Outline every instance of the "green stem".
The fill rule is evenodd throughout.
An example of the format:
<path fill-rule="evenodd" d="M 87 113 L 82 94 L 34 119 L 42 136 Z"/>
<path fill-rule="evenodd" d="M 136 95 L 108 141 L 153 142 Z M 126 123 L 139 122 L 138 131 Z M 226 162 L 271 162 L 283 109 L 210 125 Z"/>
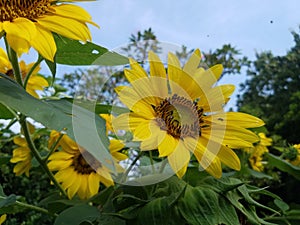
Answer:
<path fill-rule="evenodd" d="M 159 172 L 160 173 L 162 173 L 163 172 L 166 165 L 168 161 L 167 159 L 164 159 L 162 162 Z"/>
<path fill-rule="evenodd" d="M 25 90 L 29 79 L 32 74 L 32 73 L 36 68 L 41 63 L 43 59 L 42 57 L 38 57 L 37 63 L 36 61 L 35 64 L 31 67 L 29 71 L 26 75 L 26 76 L 24 80 L 24 88 Z"/>
<path fill-rule="evenodd" d="M 55 216 L 57 216 L 57 214 L 50 213 L 49 211 L 43 208 L 36 206 L 25 203 L 18 201 L 16 201 L 15 204 L 22 207 L 33 210 L 39 212 L 50 215 Z M 6 200 L 7 197 L 0 196 L 0 200 Z"/>
<path fill-rule="evenodd" d="M 15 79 L 22 87 L 23 85 L 22 76 L 19 65 L 18 58 L 16 53 L 9 45 L 5 37 L 5 43 L 8 57 L 10 61 L 12 66 Z"/>
<path fill-rule="evenodd" d="M 15 117 L 15 119 L 12 119 L 9 124 L 5 127 L 5 130 L 7 130 L 17 122 L 18 121 Z"/>
<path fill-rule="evenodd" d="M 152 173 L 155 173 L 154 161 L 153 160 L 152 151 L 149 151 L 149 156 L 152 170 Z"/>
<path fill-rule="evenodd" d="M 61 133 L 57 140 L 54 142 L 56 143 L 52 143 L 54 144 L 50 147 L 49 152 L 45 158 L 42 160 L 46 163 L 48 159 L 55 150 L 56 150 L 57 146 L 64 134 L 62 133 Z"/>
<path fill-rule="evenodd" d="M 31 137 L 29 129 L 26 121 L 26 117 L 23 115 L 21 115 L 20 118 L 20 123 L 22 127 L 24 134 L 26 140 L 30 149 L 34 156 L 36 158 L 40 165 L 47 174 L 50 179 L 53 183 L 60 191 L 64 196 L 68 196 L 67 195 L 65 191 L 57 181 L 52 173 L 47 166 L 48 165 L 44 162 L 35 146 Z"/>
<path fill-rule="evenodd" d="M 141 157 L 144 153 L 145 152 L 140 151 L 136 157 L 125 172 L 124 173 L 121 179 L 121 182 L 125 182 L 128 175 L 131 170 L 136 163 Z"/>

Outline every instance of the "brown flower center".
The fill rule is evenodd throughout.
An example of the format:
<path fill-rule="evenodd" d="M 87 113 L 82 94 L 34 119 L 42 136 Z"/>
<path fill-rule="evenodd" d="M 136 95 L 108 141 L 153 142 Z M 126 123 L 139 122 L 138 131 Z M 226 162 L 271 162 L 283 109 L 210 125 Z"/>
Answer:
<path fill-rule="evenodd" d="M 72 165 L 74 166 L 76 172 L 83 174 L 90 174 L 96 171 L 94 170 L 102 166 L 100 162 L 95 159 L 90 153 L 84 150 L 80 150 L 82 151 L 78 151 L 78 153 L 74 156 Z"/>
<path fill-rule="evenodd" d="M 174 96 L 162 100 L 158 106 L 154 107 L 156 114 L 156 120 L 161 129 L 167 131 L 167 133 L 173 136 L 174 138 L 195 137 L 195 138 L 201 135 L 201 129 L 203 121 L 202 116 L 203 118 L 203 109 L 197 105 L 197 103 L 183 97 L 181 97 L 176 94 L 172 95 Z"/>
<path fill-rule="evenodd" d="M 47 13 L 53 11 L 51 8 L 51 2 L 53 2 L 53 0 L 0 0 L 0 22 L 7 21 L 12 21 L 17 18 L 21 17 L 29 19 L 33 21 Z"/>

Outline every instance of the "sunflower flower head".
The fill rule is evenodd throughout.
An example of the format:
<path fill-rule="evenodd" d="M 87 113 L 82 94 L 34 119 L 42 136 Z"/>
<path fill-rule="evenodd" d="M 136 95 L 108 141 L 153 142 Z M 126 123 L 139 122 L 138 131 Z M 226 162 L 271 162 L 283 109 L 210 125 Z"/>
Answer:
<path fill-rule="evenodd" d="M 50 170 L 58 172 L 54 175 L 57 180 L 67 192 L 69 198 L 71 199 L 77 194 L 81 199 L 85 199 L 89 198 L 98 193 L 101 181 L 106 187 L 114 185 L 114 183 L 110 171 L 94 158 L 91 154 L 81 147 L 77 145 L 78 144 L 65 134 L 64 134 L 58 143 L 57 147 L 60 147 L 60 149 L 52 154 L 49 158 L 48 166 Z M 49 142 L 49 146 L 52 146 L 60 135 L 60 133 L 56 131 L 51 131 Z M 112 156 L 118 161 L 122 160 L 123 155 L 120 156 L 117 151 L 113 151 Z"/>
<path fill-rule="evenodd" d="M 1 12 L 0 17 L 0 33 L 4 32 L 9 45 L 20 55 L 25 52 L 28 52 L 31 46 L 34 48 L 45 58 L 52 61 L 56 52 L 56 45 L 53 36 L 53 32 L 72 39 L 77 40 L 86 41 L 91 40 L 91 34 L 86 24 L 89 23 L 98 26 L 91 20 L 91 16 L 81 7 L 69 3 L 74 1 L 68 1 L 69 4 L 63 3 L 59 3 L 63 1 L 49 0 L 13 0 L 9 1 L 5 0 L 0 0 L 0 8 Z"/>
<path fill-rule="evenodd" d="M 221 162 L 235 170 L 240 170 L 240 162 L 238 157 L 231 148 L 252 147 L 252 143 L 259 141 L 259 137 L 245 128 L 258 127 L 264 124 L 260 119 L 243 113 L 233 112 L 224 113 L 223 109 L 234 90 L 234 85 L 214 85 L 220 77 L 224 68 L 219 64 L 207 70 L 199 67 L 201 56 L 200 50 L 196 50 L 182 68 L 179 61 L 175 54 L 169 53 L 167 70 L 155 53 L 149 52 L 150 75 L 136 61 L 130 60 L 131 69 L 125 70 L 125 76 L 132 86 L 122 86 L 115 88 L 120 99 L 132 112 L 122 114 L 112 121 L 115 129 L 132 131 L 135 141 L 140 141 L 141 151 L 157 150 L 161 158 L 167 157 L 169 164 L 178 177 L 182 177 L 185 173 L 192 154 L 196 157 L 201 167 L 214 176 L 221 177 L 222 173 Z"/>
<path fill-rule="evenodd" d="M 18 176 L 22 175 L 24 172 L 26 176 L 29 177 L 29 170 L 31 169 L 32 165 L 31 163 L 32 157 L 30 149 L 25 138 L 20 136 L 16 136 L 13 140 L 16 145 L 18 145 L 18 147 L 13 150 L 13 155 L 10 161 L 12 163 L 16 163 L 16 165 L 14 167 L 13 172 Z"/>
<path fill-rule="evenodd" d="M 272 145 L 272 139 L 266 137 L 265 133 L 259 133 L 258 136 L 260 137 L 260 141 L 259 142 L 255 144 L 253 148 L 249 148 L 246 150 L 249 154 L 250 153 L 249 161 L 251 166 L 253 170 L 255 170 L 259 172 L 262 172 L 264 168 L 263 155 L 267 152 L 269 151 L 267 147 Z"/>
<path fill-rule="evenodd" d="M 40 66 L 37 66 L 33 71 L 29 79 L 26 87 L 26 91 L 31 95 L 37 98 L 39 98 L 39 94 L 35 91 L 40 90 L 44 90 L 44 88 L 49 86 L 48 81 L 43 77 L 38 75 L 39 69 L 40 71 Z M 0 49 L 0 73 L 6 74 L 8 76 L 13 79 L 14 79 L 13 69 L 11 64 L 5 52 L 1 47 Z M 34 64 L 35 63 L 26 64 L 22 59 L 19 64 L 22 76 L 23 80 Z"/>
<path fill-rule="evenodd" d="M 290 163 L 296 166 L 300 166 L 300 144 L 294 144 L 294 145 L 289 147 L 287 151 L 286 151 L 284 155 L 285 155 L 285 159 L 286 157 Z"/>

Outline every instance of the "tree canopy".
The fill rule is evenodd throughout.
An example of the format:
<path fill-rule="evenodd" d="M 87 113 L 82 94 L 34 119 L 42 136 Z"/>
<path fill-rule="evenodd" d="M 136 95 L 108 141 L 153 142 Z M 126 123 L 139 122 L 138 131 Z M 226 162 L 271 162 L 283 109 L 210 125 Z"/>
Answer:
<path fill-rule="evenodd" d="M 249 68 L 247 72 L 248 79 L 246 81 L 241 87 L 243 94 L 239 96 L 238 107 L 240 111 L 250 113 L 263 119 L 266 123 L 267 129 L 273 134 L 277 134 L 291 143 L 299 143 L 300 125 L 300 64 L 300 36 L 297 32 L 292 32 L 295 44 L 284 56 L 275 56 L 269 51 L 256 54 L 256 59 Z"/>

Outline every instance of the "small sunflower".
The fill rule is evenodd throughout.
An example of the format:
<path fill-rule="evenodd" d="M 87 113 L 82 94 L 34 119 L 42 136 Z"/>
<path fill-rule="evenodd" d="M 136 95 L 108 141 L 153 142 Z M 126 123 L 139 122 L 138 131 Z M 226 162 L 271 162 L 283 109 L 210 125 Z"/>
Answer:
<path fill-rule="evenodd" d="M 88 152 L 79 146 L 78 146 L 76 142 L 66 135 L 64 135 L 59 142 L 57 147 L 61 146 L 61 150 L 53 153 L 49 158 L 48 166 L 50 170 L 55 171 L 59 171 L 54 175 L 57 180 L 67 192 L 69 198 L 72 199 L 77 192 L 79 198 L 84 199 L 89 198 L 98 193 L 99 187 L 100 182 L 104 184 L 106 187 L 114 185 L 109 169 L 103 166 Z M 56 141 L 60 135 L 60 133 L 56 131 L 51 131 L 49 142 L 49 147 L 53 145 Z M 111 153 L 113 158 L 114 158 L 118 161 L 123 160 L 123 154 L 119 153 L 115 148 Z M 89 163 L 85 160 L 88 158 Z"/>
<path fill-rule="evenodd" d="M 256 144 L 255 144 L 253 148 L 251 148 L 247 149 L 247 152 L 250 153 L 249 161 L 251 166 L 253 170 L 255 170 L 259 172 L 263 171 L 264 167 L 263 162 L 263 155 L 267 152 L 269 151 L 267 147 L 272 145 L 272 140 L 271 138 L 267 138 L 265 134 L 263 133 L 259 133 L 260 141 Z"/>
<path fill-rule="evenodd" d="M 75 5 L 62 3 L 60 2 L 76 2 L 76 0 L 63 1 L 51 0 L 0 0 L 0 33 L 5 33 L 9 45 L 20 55 L 25 52 L 28 52 L 31 46 L 41 54 L 45 58 L 52 61 L 56 52 L 56 46 L 52 32 L 54 32 L 63 36 L 76 40 L 80 40 L 84 41 L 91 40 L 91 34 L 86 24 L 89 23 L 98 26 L 93 22 L 92 22 L 90 14 L 80 7 Z"/>
<path fill-rule="evenodd" d="M 26 87 L 26 91 L 31 95 L 37 98 L 39 98 L 39 96 L 36 91 L 39 90 L 44 90 L 44 88 L 49 86 L 49 85 L 46 79 L 41 76 L 37 75 L 39 70 L 40 70 L 40 66 L 37 66 L 33 71 L 29 79 Z M 12 66 L 5 52 L 1 47 L 0 50 L 0 73 L 1 73 L 5 74 L 14 79 L 13 70 Z M 35 63 L 26 64 L 22 59 L 19 64 L 21 72 L 23 79 L 24 79 L 27 74 L 30 70 L 34 64 Z"/>
<path fill-rule="evenodd" d="M 300 144 L 294 144 L 293 147 L 296 151 L 295 150 L 295 155 L 294 159 L 290 160 L 291 164 L 295 165 L 296 166 L 300 166 Z"/>
<path fill-rule="evenodd" d="M 178 59 L 174 54 L 169 53 L 167 70 L 156 54 L 149 52 L 150 75 L 135 61 L 130 59 L 131 69 L 125 70 L 125 76 L 132 86 L 120 86 L 116 90 L 120 99 L 132 112 L 119 115 L 113 122 L 114 128 L 133 132 L 134 140 L 141 142 L 140 149 L 144 151 L 158 149 L 159 157 L 167 157 L 170 165 L 179 178 L 185 174 L 192 153 L 196 157 L 202 167 L 215 177 L 219 178 L 222 174 L 221 162 L 233 169 L 240 170 L 240 160 L 231 148 L 253 147 L 252 143 L 258 142 L 259 138 L 246 128 L 258 127 L 264 124 L 262 120 L 247 114 L 236 112 L 225 113 L 223 109 L 234 89 L 234 85 L 224 85 L 216 86 L 215 84 L 222 74 L 223 67 L 219 64 L 207 70 L 199 67 L 201 56 L 200 50 L 196 50 L 182 68 Z"/>
<path fill-rule="evenodd" d="M 19 146 L 13 150 L 13 156 L 10 161 L 12 163 L 16 163 L 16 165 L 14 167 L 13 172 L 18 176 L 22 175 L 24 172 L 28 178 L 29 176 L 29 169 L 30 171 L 32 165 L 31 163 L 32 157 L 30 149 L 25 138 L 19 136 L 15 136 L 13 140 L 15 144 Z"/>

